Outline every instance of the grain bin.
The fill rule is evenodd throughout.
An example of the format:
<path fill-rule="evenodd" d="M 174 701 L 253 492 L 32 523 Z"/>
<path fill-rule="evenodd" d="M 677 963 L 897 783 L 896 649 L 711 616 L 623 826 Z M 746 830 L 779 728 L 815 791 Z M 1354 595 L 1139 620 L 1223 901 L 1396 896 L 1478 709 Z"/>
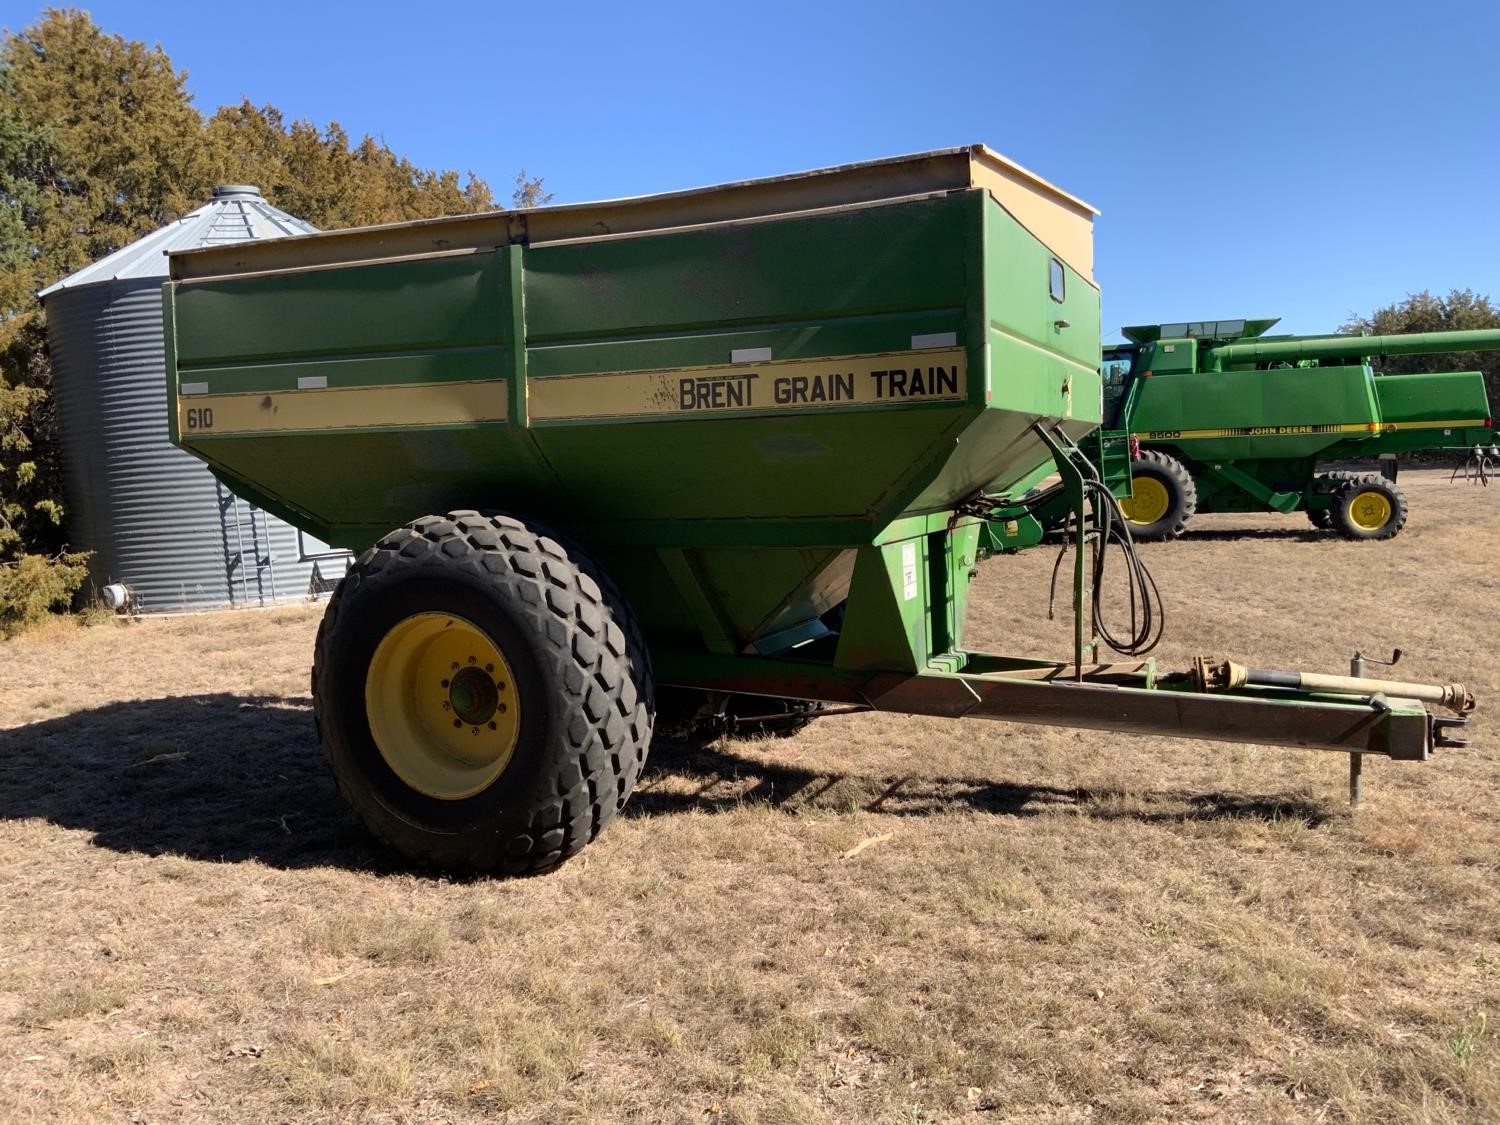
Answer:
<path fill-rule="evenodd" d="M 234 606 L 261 606 L 322 593 L 343 574 L 346 557 L 232 494 L 201 462 L 169 444 L 161 300 L 169 251 L 310 233 L 316 228 L 269 205 L 255 186 L 224 185 L 205 206 L 43 290 L 62 445 L 69 530 L 73 547 L 94 552 L 92 572 L 98 584 L 123 583 L 139 610 L 154 612 Z"/>

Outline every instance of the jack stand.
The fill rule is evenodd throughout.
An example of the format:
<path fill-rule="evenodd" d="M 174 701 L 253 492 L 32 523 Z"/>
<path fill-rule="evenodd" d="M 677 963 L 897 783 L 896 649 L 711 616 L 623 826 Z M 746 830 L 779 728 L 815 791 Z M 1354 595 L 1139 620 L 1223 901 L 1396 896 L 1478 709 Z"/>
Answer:
<path fill-rule="evenodd" d="M 1350 753 L 1348 786 L 1349 802 L 1351 808 L 1358 807 L 1362 799 L 1363 791 L 1362 777 L 1363 773 L 1363 755 L 1356 753 Z M 1401 648 L 1396 648 L 1389 661 L 1366 657 L 1361 651 L 1356 651 L 1351 658 L 1350 667 L 1351 676 L 1361 678 L 1365 677 L 1367 662 L 1385 666 L 1394 666 L 1400 659 L 1403 654 Z"/>

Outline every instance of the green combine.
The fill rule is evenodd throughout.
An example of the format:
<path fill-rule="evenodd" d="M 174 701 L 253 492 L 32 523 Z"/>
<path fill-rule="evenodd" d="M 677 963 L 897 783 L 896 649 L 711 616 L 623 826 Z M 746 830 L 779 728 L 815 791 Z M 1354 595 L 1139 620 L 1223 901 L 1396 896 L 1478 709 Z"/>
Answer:
<path fill-rule="evenodd" d="M 1162 540 L 1181 535 L 1197 512 L 1305 512 L 1315 526 L 1355 539 L 1390 539 L 1407 521 L 1407 500 L 1395 480 L 1393 455 L 1430 449 L 1488 447 L 1495 439 L 1484 383 L 1479 371 L 1378 377 L 1370 366 L 1371 357 L 1500 349 L 1500 329 L 1380 336 L 1266 337 L 1276 319 L 1193 322 L 1124 328 L 1128 343 L 1103 350 L 1104 441 L 1129 439 L 1133 450 L 1131 499 L 1124 504 L 1137 540 Z M 1386 473 L 1319 471 L 1328 462 L 1385 460 Z"/>
<path fill-rule="evenodd" d="M 1077 443 L 1100 424 L 1099 295 L 1092 278 L 1092 208 L 980 145 L 648 198 L 427 221 L 174 253 L 165 298 L 172 435 L 238 493 L 327 542 L 364 551 L 329 603 L 316 647 L 311 686 L 321 743 L 341 791 L 374 833 L 413 858 L 449 868 L 543 872 L 580 851 L 628 801 L 653 737 L 661 688 L 711 714 L 746 696 L 903 713 L 999 719 L 1422 759 L 1454 737 L 1473 701 L 1461 688 L 1243 669 L 1217 659 L 1169 670 L 1144 657 L 1155 637 L 1149 624 L 1110 638 L 1127 660 L 1104 660 L 1087 562 L 1097 544 L 1118 538 L 1119 511 Z M 972 651 L 963 644 L 965 608 L 991 481 L 1011 485 L 1055 469 L 1079 549 L 1073 566 L 1074 650 L 1063 660 Z"/>

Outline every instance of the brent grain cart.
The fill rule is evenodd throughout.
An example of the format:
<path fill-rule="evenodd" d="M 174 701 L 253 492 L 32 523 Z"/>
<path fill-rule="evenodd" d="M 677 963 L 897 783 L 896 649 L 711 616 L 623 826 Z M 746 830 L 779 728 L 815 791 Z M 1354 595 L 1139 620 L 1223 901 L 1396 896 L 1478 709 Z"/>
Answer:
<path fill-rule="evenodd" d="M 974 652 L 963 647 L 965 606 L 989 482 L 1022 480 L 1050 460 L 1063 475 L 1080 531 L 1092 503 L 1110 511 L 1075 441 L 1099 424 L 1099 296 L 1092 279 L 1092 209 L 1025 170 L 979 146 L 626 201 L 427 221 L 174 254 L 165 295 L 173 436 L 240 494 L 328 542 L 364 551 L 328 605 L 314 655 L 313 693 L 320 740 L 341 790 L 373 832 L 414 858 L 445 866 L 520 872 L 547 870 L 585 846 L 627 801 L 648 752 L 659 684 L 712 701 L 735 693 L 906 713 L 978 717 L 1425 758 L 1462 718 L 1434 719 L 1419 699 L 1467 710 L 1464 689 L 1323 682 L 1318 693 L 1211 661 L 1173 672 L 1144 659 L 1105 664 L 1085 619 L 1084 551 L 1074 567 L 1075 651 L 1064 661 Z"/>
<path fill-rule="evenodd" d="M 1368 362 L 1378 356 L 1500 350 L 1500 329 L 1375 336 L 1264 336 L 1276 319 L 1198 322 L 1123 328 L 1129 344 L 1104 349 L 1105 419 L 1102 440 L 1133 438 L 1138 450 L 1132 466 L 1133 497 L 1126 505 L 1136 539 L 1168 539 L 1181 535 L 1196 512 L 1306 512 L 1313 524 L 1353 539 L 1388 539 L 1399 533 L 1407 518 L 1407 500 L 1392 475 L 1318 471 L 1327 462 L 1386 458 L 1393 471 L 1395 454 L 1457 447 L 1467 450 L 1493 445 L 1495 437 L 1482 375 L 1479 371 L 1377 376 Z"/>

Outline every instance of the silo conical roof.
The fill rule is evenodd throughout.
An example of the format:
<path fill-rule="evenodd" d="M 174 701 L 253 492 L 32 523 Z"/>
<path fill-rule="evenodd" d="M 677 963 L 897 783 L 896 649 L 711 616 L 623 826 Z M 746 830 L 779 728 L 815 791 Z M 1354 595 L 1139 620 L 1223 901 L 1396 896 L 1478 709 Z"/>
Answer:
<path fill-rule="evenodd" d="M 42 290 L 39 295 L 44 298 L 57 291 L 124 279 L 167 277 L 169 251 L 317 232 L 317 228 L 270 205 L 255 185 L 228 184 L 215 187 L 211 201 L 180 219 L 149 234 Z"/>

